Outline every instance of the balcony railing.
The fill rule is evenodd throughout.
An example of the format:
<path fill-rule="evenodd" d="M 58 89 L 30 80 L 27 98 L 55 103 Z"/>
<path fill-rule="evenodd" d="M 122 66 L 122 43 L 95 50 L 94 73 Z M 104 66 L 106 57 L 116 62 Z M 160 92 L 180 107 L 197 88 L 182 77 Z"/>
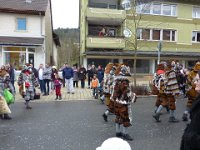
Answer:
<path fill-rule="evenodd" d="M 97 8 L 111 9 L 118 9 L 122 10 L 123 8 L 119 5 L 115 4 L 101 3 L 90 3 L 89 2 L 88 7 Z"/>
<path fill-rule="evenodd" d="M 124 37 L 107 37 L 103 36 L 105 37 L 92 36 L 88 36 L 87 38 L 86 45 L 87 48 L 101 48 L 116 49 L 124 49 L 125 47 L 125 41 Z"/>

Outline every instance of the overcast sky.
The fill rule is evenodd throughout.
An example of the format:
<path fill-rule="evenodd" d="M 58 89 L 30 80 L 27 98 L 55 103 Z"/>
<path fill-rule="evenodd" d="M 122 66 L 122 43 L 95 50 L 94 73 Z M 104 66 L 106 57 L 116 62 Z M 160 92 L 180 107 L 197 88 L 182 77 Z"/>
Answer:
<path fill-rule="evenodd" d="M 60 27 L 61 28 L 78 28 L 79 18 L 79 0 L 52 0 L 52 5 L 53 23 L 53 28 L 56 29 Z"/>

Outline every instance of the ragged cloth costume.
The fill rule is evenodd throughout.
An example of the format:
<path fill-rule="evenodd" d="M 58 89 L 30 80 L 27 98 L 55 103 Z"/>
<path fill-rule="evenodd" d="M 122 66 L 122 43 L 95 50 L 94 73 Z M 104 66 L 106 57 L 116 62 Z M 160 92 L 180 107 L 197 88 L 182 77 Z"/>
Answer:
<path fill-rule="evenodd" d="M 29 104 L 30 100 L 33 100 L 34 98 L 35 92 L 34 90 L 37 85 L 38 87 L 38 83 L 35 77 L 34 73 L 31 73 L 33 72 L 29 69 L 31 68 L 25 67 L 24 66 L 24 70 L 20 73 L 18 80 L 18 84 L 23 90 L 23 92 L 22 93 L 25 100 L 25 104 L 27 109 L 31 109 L 30 105 Z"/>
<path fill-rule="evenodd" d="M 133 93 L 131 88 L 130 85 L 130 81 L 125 71 L 126 70 L 125 66 L 121 66 L 122 71 L 121 72 L 119 76 L 116 76 L 114 83 L 114 88 L 111 98 L 114 102 L 114 108 L 116 117 L 115 121 L 116 125 L 116 136 L 124 138 L 126 140 L 133 140 L 131 136 L 127 133 L 127 129 L 132 125 L 132 117 L 131 104 L 136 101 L 136 97 L 135 93 Z"/>
<path fill-rule="evenodd" d="M 111 95 L 113 92 L 113 85 L 115 76 L 116 68 L 117 70 L 117 65 L 115 64 L 110 63 L 106 66 L 105 75 L 105 80 L 103 88 L 104 87 L 105 102 L 108 108 L 104 113 L 103 115 L 102 115 L 105 121 L 107 122 L 107 118 L 109 114 L 110 113 L 114 113 L 114 101 L 110 99 Z"/>
<path fill-rule="evenodd" d="M 166 67 L 166 71 L 164 77 L 164 86 L 165 84 L 164 92 L 166 95 L 166 102 L 167 102 L 169 106 L 170 112 L 169 122 L 177 122 L 179 121 L 175 118 L 174 114 L 175 109 L 176 111 L 176 107 L 175 103 L 176 101 L 175 99 L 175 95 L 179 95 L 180 93 L 180 92 L 177 79 L 176 76 L 175 70 L 172 67 L 170 62 Z M 163 107 L 162 103 L 158 108 L 155 115 L 152 116 L 156 119 L 157 122 L 160 122 L 160 119 L 159 119 L 161 111 Z"/>
<path fill-rule="evenodd" d="M 13 95 L 14 97 L 15 92 L 14 88 L 11 82 L 9 74 L 5 71 L 7 70 L 1 69 L 0 72 L 0 97 L 3 96 L 4 98 L 4 91 L 5 89 L 9 89 L 9 90 Z M 11 117 L 7 114 L 1 114 L 0 117 L 2 119 L 11 119 Z"/>
<path fill-rule="evenodd" d="M 187 91 L 186 94 L 188 98 L 188 100 L 186 106 L 186 110 L 185 110 L 183 115 L 182 118 L 183 121 L 188 121 L 188 117 L 189 113 L 190 110 L 192 105 L 198 96 L 199 95 L 197 91 L 194 89 L 196 88 L 195 81 L 196 76 L 200 70 L 200 63 L 196 63 L 195 65 L 188 75 L 186 86 L 187 87 L 186 90 Z"/>
<path fill-rule="evenodd" d="M 163 105 L 161 106 L 166 107 L 167 111 L 169 111 L 168 109 L 168 105 L 167 96 L 164 91 L 165 87 L 164 80 L 165 72 L 164 68 L 164 64 L 158 64 L 156 73 L 155 73 L 153 81 L 154 90 L 157 91 L 154 93 L 158 96 L 157 97 L 155 105 L 156 109 L 155 107 L 155 113 L 156 111 L 160 105 Z"/>

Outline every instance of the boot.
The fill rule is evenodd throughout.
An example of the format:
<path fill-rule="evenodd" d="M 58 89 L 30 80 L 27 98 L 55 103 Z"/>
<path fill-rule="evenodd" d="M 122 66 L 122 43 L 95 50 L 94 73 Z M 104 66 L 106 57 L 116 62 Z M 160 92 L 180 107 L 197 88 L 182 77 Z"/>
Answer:
<path fill-rule="evenodd" d="M 117 134 L 116 132 L 116 137 L 120 137 L 119 138 L 123 136 L 123 133 L 119 132 Z"/>
<path fill-rule="evenodd" d="M 156 113 L 156 114 L 152 116 L 155 118 L 156 122 L 161 122 L 160 118 L 159 120 L 160 114 Z"/>
<path fill-rule="evenodd" d="M 29 104 L 29 102 L 26 102 L 26 109 L 32 109 L 32 108 Z"/>
<path fill-rule="evenodd" d="M 175 123 L 180 121 L 177 119 L 173 116 L 169 118 L 168 122 Z"/>
<path fill-rule="evenodd" d="M 58 97 L 57 94 L 55 100 L 58 100 Z"/>
<path fill-rule="evenodd" d="M 59 96 L 59 100 L 62 100 L 62 98 L 63 97 Z"/>
<path fill-rule="evenodd" d="M 188 121 L 188 116 L 185 112 L 182 117 L 183 122 L 184 121 Z"/>
<path fill-rule="evenodd" d="M 7 120 L 11 120 L 12 119 L 8 114 L 4 114 L 4 119 Z"/>
<path fill-rule="evenodd" d="M 103 116 L 105 122 L 108 122 L 107 117 L 107 115 L 105 113 L 101 116 Z"/>
<path fill-rule="evenodd" d="M 169 106 L 166 106 L 166 110 L 168 114 L 170 110 L 169 107 Z"/>
<path fill-rule="evenodd" d="M 0 119 L 4 120 L 2 119 L 4 119 L 4 115 L 2 113 L 0 116 Z"/>
<path fill-rule="evenodd" d="M 124 134 L 123 137 L 124 140 L 132 141 L 134 139 L 128 134 Z"/>

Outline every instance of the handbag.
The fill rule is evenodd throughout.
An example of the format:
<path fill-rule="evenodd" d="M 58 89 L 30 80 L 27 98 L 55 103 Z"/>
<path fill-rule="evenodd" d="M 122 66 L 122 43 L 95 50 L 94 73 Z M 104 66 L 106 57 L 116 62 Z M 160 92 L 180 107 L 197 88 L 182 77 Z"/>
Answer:
<path fill-rule="evenodd" d="M 5 99 L 3 98 L 5 97 L 0 96 L 0 114 L 10 114 L 11 112 L 10 108 L 8 106 L 8 104 L 7 104 Z"/>
<path fill-rule="evenodd" d="M 5 89 L 4 92 L 4 97 L 8 105 L 12 103 L 14 103 L 14 97 L 12 93 L 7 89 Z"/>

